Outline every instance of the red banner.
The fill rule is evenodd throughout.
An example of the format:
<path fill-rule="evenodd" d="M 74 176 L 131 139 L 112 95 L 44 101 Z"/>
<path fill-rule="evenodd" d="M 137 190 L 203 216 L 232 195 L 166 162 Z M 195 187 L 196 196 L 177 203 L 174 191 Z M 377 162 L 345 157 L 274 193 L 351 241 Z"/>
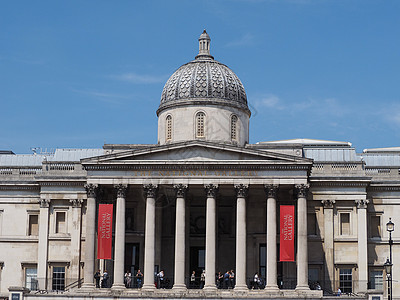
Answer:
<path fill-rule="evenodd" d="M 294 213 L 295 213 L 294 205 L 281 205 L 280 208 L 280 261 L 292 262 L 295 261 L 294 254 L 294 245 L 295 217 Z"/>
<path fill-rule="evenodd" d="M 99 204 L 98 225 L 98 252 L 97 259 L 112 259 L 112 228 L 113 208 L 113 204 Z"/>

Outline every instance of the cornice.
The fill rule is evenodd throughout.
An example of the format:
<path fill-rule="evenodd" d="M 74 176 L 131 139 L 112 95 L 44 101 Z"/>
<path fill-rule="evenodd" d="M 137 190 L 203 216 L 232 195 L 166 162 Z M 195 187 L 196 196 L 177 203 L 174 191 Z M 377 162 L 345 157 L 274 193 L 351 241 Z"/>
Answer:
<path fill-rule="evenodd" d="M 339 178 L 322 178 L 324 179 L 318 178 L 319 179 L 314 178 L 310 178 L 309 180 L 311 184 L 311 187 L 328 186 L 350 187 L 361 187 L 366 188 L 370 184 L 370 180 L 369 179 L 361 178 L 348 178 L 344 179 L 343 177 Z"/>
<path fill-rule="evenodd" d="M 28 190 L 39 191 L 40 189 L 40 188 L 39 184 L 31 184 L 27 185 L 14 183 L 13 184 L 9 183 L 5 184 L 1 184 L 0 186 L 0 190 Z"/>

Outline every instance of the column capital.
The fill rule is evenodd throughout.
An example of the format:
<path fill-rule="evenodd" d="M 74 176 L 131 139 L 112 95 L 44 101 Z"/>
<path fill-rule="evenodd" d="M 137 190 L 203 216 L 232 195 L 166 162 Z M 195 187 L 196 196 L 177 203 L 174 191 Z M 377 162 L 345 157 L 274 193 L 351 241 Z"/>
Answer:
<path fill-rule="evenodd" d="M 144 193 L 146 198 L 155 198 L 158 190 L 158 185 L 152 184 L 144 184 L 143 187 Z"/>
<path fill-rule="evenodd" d="M 302 197 L 306 198 L 309 190 L 309 184 L 298 184 L 300 185 L 295 185 L 295 191 L 297 195 L 297 197 Z"/>
<path fill-rule="evenodd" d="M 365 199 L 357 199 L 359 200 L 355 200 L 355 203 L 357 207 L 357 209 L 366 209 L 369 202 L 369 200 Z"/>
<path fill-rule="evenodd" d="M 97 198 L 96 197 L 99 188 L 97 184 L 87 184 L 83 187 L 85 187 L 87 195 L 87 197 L 93 198 Z"/>
<path fill-rule="evenodd" d="M 81 199 L 70 199 L 69 201 L 72 205 L 73 208 L 80 208 L 82 206 L 83 200 Z"/>
<path fill-rule="evenodd" d="M 239 197 L 246 198 L 248 194 L 249 186 L 248 184 L 238 184 L 234 186 L 236 193 L 237 197 Z"/>
<path fill-rule="evenodd" d="M 124 184 L 118 184 L 114 185 L 114 187 L 115 191 L 116 189 L 117 194 L 117 198 L 124 198 L 126 197 L 126 193 L 128 188 L 128 185 Z"/>
<path fill-rule="evenodd" d="M 279 190 L 279 185 L 269 184 L 265 184 L 264 186 L 264 190 L 268 198 L 276 198 L 278 190 Z"/>
<path fill-rule="evenodd" d="M 218 185 L 212 184 L 208 184 L 204 185 L 205 190 L 208 198 L 216 198 L 219 189 Z"/>
<path fill-rule="evenodd" d="M 42 198 L 39 200 L 40 208 L 49 208 L 49 207 L 51 200 L 46 198 Z"/>
<path fill-rule="evenodd" d="M 175 189 L 176 197 L 182 198 L 185 198 L 188 187 L 188 185 L 182 184 L 175 184 L 174 186 L 173 184 L 174 191 Z"/>
<path fill-rule="evenodd" d="M 336 201 L 334 200 L 322 200 L 321 203 L 323 204 L 324 208 L 331 209 L 332 209 Z"/>

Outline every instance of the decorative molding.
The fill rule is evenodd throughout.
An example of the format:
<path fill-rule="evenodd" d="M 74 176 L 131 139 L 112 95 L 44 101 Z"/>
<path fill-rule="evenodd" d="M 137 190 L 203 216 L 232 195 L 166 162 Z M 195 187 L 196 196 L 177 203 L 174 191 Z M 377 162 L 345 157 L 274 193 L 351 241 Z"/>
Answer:
<path fill-rule="evenodd" d="M 81 208 L 83 201 L 82 199 L 70 199 L 69 202 L 71 203 L 73 208 Z"/>
<path fill-rule="evenodd" d="M 298 198 L 301 197 L 302 197 L 306 198 L 308 193 L 309 188 L 309 184 L 302 184 L 298 185 L 295 185 L 295 191 Z"/>
<path fill-rule="evenodd" d="M 265 186 L 264 184 L 264 190 L 267 196 L 267 198 L 276 198 L 279 189 L 279 185 L 270 184 L 266 184 Z"/>
<path fill-rule="evenodd" d="M 234 186 L 236 194 L 238 198 L 246 198 L 248 195 L 249 185 L 247 184 L 238 184 Z"/>
<path fill-rule="evenodd" d="M 48 265 L 49 267 L 55 265 L 59 264 L 61 265 L 65 265 L 68 269 L 70 266 L 71 262 L 69 261 L 48 261 Z"/>
<path fill-rule="evenodd" d="M 208 184 L 204 185 L 205 190 L 208 198 L 216 198 L 219 189 L 218 185 L 212 184 Z"/>
<path fill-rule="evenodd" d="M 98 190 L 98 185 L 92 184 L 87 184 L 83 187 L 85 187 L 87 193 L 87 197 L 90 198 L 96 198 L 96 197 Z"/>
<path fill-rule="evenodd" d="M 357 199 L 359 200 L 355 200 L 355 203 L 358 209 L 366 209 L 369 202 L 369 200 L 367 199 Z"/>
<path fill-rule="evenodd" d="M 176 195 L 176 197 L 180 198 L 184 198 L 186 195 L 186 193 L 188 189 L 188 185 L 181 184 L 177 184 L 172 187 L 174 188 Z"/>
<path fill-rule="evenodd" d="M 124 184 L 116 184 L 118 185 L 114 185 L 114 189 L 116 190 L 117 194 L 117 198 L 126 198 L 127 188 L 128 190 L 128 185 Z"/>
<path fill-rule="evenodd" d="M 322 200 L 321 203 L 323 204 L 324 208 L 333 208 L 336 201 L 334 200 Z"/>
<path fill-rule="evenodd" d="M 82 177 L 83 178 L 79 181 L 41 181 L 39 180 L 40 185 L 43 186 L 69 186 L 80 187 L 85 186 L 86 178 Z M 67 178 L 66 180 L 68 180 Z"/>
<path fill-rule="evenodd" d="M 37 262 L 21 262 L 21 268 L 23 268 L 31 266 L 35 266 L 36 265 L 37 267 Z"/>
<path fill-rule="evenodd" d="M 158 190 L 158 185 L 152 184 L 144 184 L 143 187 L 144 192 L 145 196 L 145 198 L 155 198 Z"/>
<path fill-rule="evenodd" d="M 40 208 L 49 208 L 51 200 L 47 198 L 41 198 L 40 200 L 39 198 Z"/>
<path fill-rule="evenodd" d="M 8 185 L 2 185 L 0 186 L 0 190 L 29 190 L 38 191 L 40 190 L 40 186 L 36 184 L 34 185 L 21 185 L 15 184 L 11 185 L 7 184 Z"/>

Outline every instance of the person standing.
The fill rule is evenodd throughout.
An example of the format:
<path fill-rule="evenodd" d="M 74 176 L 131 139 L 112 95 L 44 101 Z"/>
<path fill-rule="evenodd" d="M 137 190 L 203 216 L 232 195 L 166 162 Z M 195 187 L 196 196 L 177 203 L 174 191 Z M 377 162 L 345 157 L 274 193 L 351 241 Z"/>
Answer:
<path fill-rule="evenodd" d="M 101 273 L 99 269 L 94 275 L 94 278 L 96 282 L 96 288 L 100 288 L 100 283 Z"/>
<path fill-rule="evenodd" d="M 195 279 L 196 281 L 195 275 L 195 271 L 192 271 L 192 273 L 190 277 L 190 288 L 193 289 L 195 288 Z"/>
<path fill-rule="evenodd" d="M 108 282 L 109 276 L 107 270 L 105 270 L 103 275 L 102 286 L 104 288 L 108 288 Z"/>
<path fill-rule="evenodd" d="M 136 275 L 137 287 L 140 288 L 142 287 L 142 282 L 143 274 L 139 268 Z"/>
<path fill-rule="evenodd" d="M 201 276 L 200 279 L 200 289 L 204 289 L 203 288 L 205 284 L 205 270 L 202 270 Z"/>

